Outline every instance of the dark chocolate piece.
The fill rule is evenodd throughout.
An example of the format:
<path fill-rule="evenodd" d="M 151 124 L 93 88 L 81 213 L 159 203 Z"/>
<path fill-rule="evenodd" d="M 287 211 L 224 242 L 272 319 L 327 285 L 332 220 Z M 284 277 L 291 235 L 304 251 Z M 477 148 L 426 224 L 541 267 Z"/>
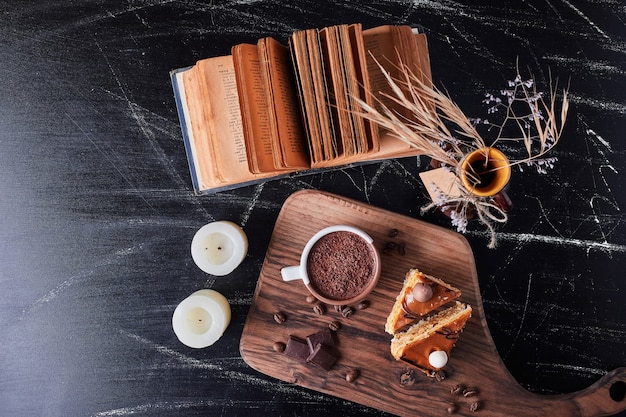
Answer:
<path fill-rule="evenodd" d="M 327 347 L 332 347 L 335 343 L 330 328 L 326 328 L 306 337 L 309 348 L 309 352 L 312 353 L 318 343 Z"/>
<path fill-rule="evenodd" d="M 308 357 L 306 361 L 320 367 L 327 371 L 331 369 L 337 359 L 337 357 L 330 349 L 325 346 L 321 344 L 317 344 L 314 350 Z"/>
<path fill-rule="evenodd" d="M 287 342 L 285 349 L 283 353 L 288 356 L 301 361 L 306 361 L 310 353 L 308 345 L 306 342 L 294 336 L 290 335 Z"/>

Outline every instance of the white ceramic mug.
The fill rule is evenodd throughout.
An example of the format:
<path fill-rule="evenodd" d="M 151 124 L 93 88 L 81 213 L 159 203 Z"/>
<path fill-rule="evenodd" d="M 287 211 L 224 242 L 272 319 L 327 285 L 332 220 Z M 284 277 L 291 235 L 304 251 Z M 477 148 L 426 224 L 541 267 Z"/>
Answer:
<path fill-rule="evenodd" d="M 299 265 L 285 267 L 281 269 L 281 276 L 284 281 L 292 281 L 301 279 L 311 294 L 321 301 L 334 305 L 347 305 L 365 298 L 373 289 L 379 280 L 381 269 L 380 255 L 374 244 L 373 239 L 365 232 L 355 227 L 346 225 L 333 225 L 325 228 L 317 232 L 306 244 L 302 252 Z M 309 256 L 312 249 L 321 238 L 329 234 L 342 231 L 352 233 L 362 238 L 370 249 L 369 254 L 372 258 L 373 266 L 372 276 L 369 282 L 358 295 L 347 299 L 333 299 L 320 294 L 312 284 L 309 275 Z"/>

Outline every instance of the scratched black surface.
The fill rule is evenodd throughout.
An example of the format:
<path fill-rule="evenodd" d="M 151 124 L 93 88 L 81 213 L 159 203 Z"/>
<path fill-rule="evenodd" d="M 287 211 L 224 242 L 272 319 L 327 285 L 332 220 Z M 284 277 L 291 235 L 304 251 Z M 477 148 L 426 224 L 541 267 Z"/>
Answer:
<path fill-rule="evenodd" d="M 624 220 L 626 100 L 626 6 L 619 0 L 436 1 L 176 1 L 5 1 L 0 2 L 0 351 L 0 416 L 231 416 L 255 414 L 312 416 L 329 415 L 381 415 L 377 411 L 280 382 L 251 370 L 238 355 L 239 339 L 274 223 L 283 201 L 296 189 L 322 189 L 450 228 L 446 220 L 432 213 L 421 216 L 418 208 L 426 202 L 417 174 L 427 162 L 415 158 L 266 183 L 212 196 L 194 197 L 167 72 L 193 63 L 198 59 L 227 53 L 232 45 L 270 35 L 284 41 L 294 29 L 360 21 L 367 27 L 383 24 L 422 24 L 429 37 L 434 81 L 446 87 L 468 115 L 483 116 L 482 93 L 499 90 L 514 74 L 516 58 L 545 84 L 548 68 L 563 80 L 571 79 L 572 107 L 566 133 L 555 154 L 560 159 L 549 175 L 516 171 L 510 189 L 516 207 L 507 225 L 498 228 L 499 247 L 489 251 L 484 230 L 472 224 L 466 236 L 474 249 L 489 327 L 505 364 L 523 387 L 542 394 L 570 392 L 585 388 L 613 368 L 626 365 L 626 281 L 626 227 Z M 209 349 L 191 350 L 180 344 L 171 330 L 171 315 L 177 303 L 199 288 L 214 288 L 229 298 L 234 318 L 223 339 Z M 193 234 L 203 223 L 226 218 L 242 225 L 250 240 L 250 252 L 242 265 L 228 277 L 217 278 L 202 273 L 193 262 L 188 249 Z"/>

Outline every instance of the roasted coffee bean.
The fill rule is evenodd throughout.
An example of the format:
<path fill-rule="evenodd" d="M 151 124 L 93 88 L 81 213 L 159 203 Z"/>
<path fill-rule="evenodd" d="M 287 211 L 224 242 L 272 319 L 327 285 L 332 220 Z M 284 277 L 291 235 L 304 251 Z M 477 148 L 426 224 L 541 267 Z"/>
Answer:
<path fill-rule="evenodd" d="M 347 382 L 352 383 L 359 377 L 360 373 L 361 372 L 357 369 L 352 369 L 346 374 L 345 378 Z"/>
<path fill-rule="evenodd" d="M 345 318 L 349 317 L 354 311 L 352 307 L 346 306 L 341 312 L 342 316 Z"/>
<path fill-rule="evenodd" d="M 398 244 L 394 242 L 390 241 L 385 244 L 385 249 L 392 250 L 392 251 L 397 249 L 398 248 Z"/>
<path fill-rule="evenodd" d="M 325 312 L 326 311 L 324 305 L 318 303 L 313 306 L 313 310 L 316 314 L 321 315 L 323 315 Z"/>
<path fill-rule="evenodd" d="M 312 295 L 307 295 L 306 300 L 307 303 L 311 304 L 315 302 L 316 300 L 316 298 Z"/>
<path fill-rule="evenodd" d="M 460 395 L 464 392 L 465 388 L 462 384 L 458 384 L 451 388 L 451 393 L 455 395 Z"/>
<path fill-rule="evenodd" d="M 388 237 L 392 238 L 396 237 L 399 233 L 399 230 L 395 228 L 391 229 L 390 229 L 388 233 Z"/>
<path fill-rule="evenodd" d="M 286 346 L 284 343 L 280 342 L 275 342 L 273 345 L 273 350 L 277 352 L 281 353 L 285 350 Z"/>
<path fill-rule="evenodd" d="M 476 396 L 478 393 L 476 389 L 471 388 L 467 388 L 463 390 L 463 396 L 468 398 Z"/>
<path fill-rule="evenodd" d="M 335 332 L 339 330 L 341 328 L 341 324 L 340 322 L 335 320 L 329 323 L 329 328 L 330 330 Z"/>
<path fill-rule="evenodd" d="M 452 403 L 448 404 L 448 405 L 446 410 L 448 414 L 453 414 L 457 412 L 458 408 L 458 407 L 456 404 Z"/>
<path fill-rule="evenodd" d="M 344 305 L 334 305 L 334 309 L 335 311 L 340 313 L 345 307 Z"/>
<path fill-rule="evenodd" d="M 400 384 L 407 387 L 412 386 L 415 382 L 415 378 L 413 373 L 411 370 L 407 370 L 407 371 L 400 375 Z"/>
<path fill-rule="evenodd" d="M 436 370 L 434 376 L 436 380 L 440 382 L 446 379 L 446 375 L 445 371 L 441 370 L 438 370 L 437 372 Z"/>
<path fill-rule="evenodd" d="M 475 412 L 479 410 L 481 408 L 481 404 L 479 401 L 475 401 L 470 404 L 469 409 L 471 412 Z"/>
<path fill-rule="evenodd" d="M 363 310 L 369 307 L 370 306 L 370 302 L 367 300 L 363 300 L 358 303 L 356 308 L 359 310 Z"/>
<path fill-rule="evenodd" d="M 279 324 L 281 324 L 285 322 L 286 321 L 286 317 L 284 313 L 279 311 L 279 312 L 274 313 L 273 317 L 275 322 Z"/>

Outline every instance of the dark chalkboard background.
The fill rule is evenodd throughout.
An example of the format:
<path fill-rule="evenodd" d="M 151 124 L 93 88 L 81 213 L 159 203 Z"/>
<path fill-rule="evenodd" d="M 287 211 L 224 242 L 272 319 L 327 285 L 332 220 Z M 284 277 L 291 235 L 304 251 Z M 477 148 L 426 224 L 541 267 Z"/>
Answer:
<path fill-rule="evenodd" d="M 433 212 L 420 217 L 419 207 L 427 202 L 418 175 L 428 161 L 413 158 L 271 182 L 212 196 L 194 197 L 168 74 L 171 69 L 187 66 L 199 59 L 228 53 L 232 45 L 270 35 L 284 41 L 293 30 L 343 23 L 423 25 L 429 38 L 434 81 L 445 87 L 469 116 L 484 116 L 483 94 L 501 89 L 514 75 L 516 60 L 546 86 L 549 69 L 563 81 L 569 80 L 572 105 L 566 132 L 554 155 L 560 160 L 548 175 L 516 170 L 509 190 L 516 206 L 508 223 L 498 229 L 499 247 L 490 251 L 484 230 L 472 223 L 466 236 L 474 249 L 489 328 L 505 364 L 523 387 L 543 395 L 584 389 L 611 369 L 626 365 L 626 288 L 625 165 L 626 95 L 626 7 L 620 0 L 504 1 L 219 1 L 4 1 L 0 10 L 0 416 L 233 416 L 266 413 L 279 416 L 380 415 L 377 411 L 274 380 L 249 368 L 239 356 L 239 339 L 276 216 L 284 200 L 297 189 L 322 189 L 450 228 L 448 221 Z M 233 320 L 224 337 L 213 347 L 196 351 L 179 344 L 171 328 L 171 313 L 180 301 L 200 287 L 221 291 L 232 304 Z M 242 225 L 250 240 L 249 255 L 233 274 L 220 278 L 203 274 L 192 261 L 188 246 L 195 231 L 205 223 L 225 218 Z"/>

